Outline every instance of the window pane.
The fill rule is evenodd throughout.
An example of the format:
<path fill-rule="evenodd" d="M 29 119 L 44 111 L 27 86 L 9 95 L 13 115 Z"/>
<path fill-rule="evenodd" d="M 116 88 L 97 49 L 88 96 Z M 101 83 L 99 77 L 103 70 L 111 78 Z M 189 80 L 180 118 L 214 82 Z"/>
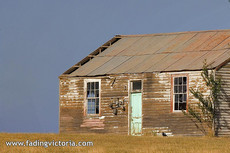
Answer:
<path fill-rule="evenodd" d="M 183 77 L 183 84 L 187 84 L 187 77 Z"/>
<path fill-rule="evenodd" d="M 91 91 L 90 92 L 89 97 L 95 97 L 95 94 L 93 90 Z"/>
<path fill-rule="evenodd" d="M 179 86 L 179 93 L 182 93 L 182 86 Z"/>
<path fill-rule="evenodd" d="M 187 100 L 187 95 L 185 93 L 183 96 L 183 101 L 186 102 Z"/>
<path fill-rule="evenodd" d="M 182 85 L 182 77 L 179 77 L 179 85 Z"/>
<path fill-rule="evenodd" d="M 95 114 L 95 99 L 88 99 L 88 114 Z"/>
<path fill-rule="evenodd" d="M 96 98 L 96 105 L 99 105 L 99 98 Z"/>
<path fill-rule="evenodd" d="M 141 81 L 133 81 L 132 84 L 133 89 L 131 90 L 141 90 L 142 86 L 141 88 Z"/>
<path fill-rule="evenodd" d="M 99 97 L 99 90 L 94 91 L 96 92 L 96 93 L 95 97 Z"/>
<path fill-rule="evenodd" d="M 182 94 L 179 94 L 179 102 L 181 103 L 183 101 L 182 98 Z"/>
<path fill-rule="evenodd" d="M 178 85 L 178 78 L 174 78 L 174 85 Z"/>
<path fill-rule="evenodd" d="M 94 83 L 96 84 L 96 85 L 95 89 L 99 89 L 99 82 Z"/>
<path fill-rule="evenodd" d="M 95 108 L 95 101 L 97 100 L 93 99 L 91 100 L 92 102 L 92 107 Z"/>
<path fill-rule="evenodd" d="M 174 110 L 178 110 L 178 103 L 175 103 Z"/>
<path fill-rule="evenodd" d="M 91 90 L 94 90 L 94 82 L 91 82 Z"/>
<path fill-rule="evenodd" d="M 87 91 L 87 97 L 90 97 L 90 93 L 91 92 Z"/>
<path fill-rule="evenodd" d="M 92 103 L 91 99 L 88 99 L 88 103 L 87 107 L 88 105 L 87 112 L 89 114 L 93 113 L 92 112 L 92 108 L 91 110 Z"/>
<path fill-rule="evenodd" d="M 96 107 L 96 111 L 95 109 L 96 114 L 99 114 L 99 107 Z"/>
<path fill-rule="evenodd" d="M 178 86 L 174 86 L 174 93 L 178 93 Z"/>
<path fill-rule="evenodd" d="M 183 87 L 183 93 L 186 93 L 187 91 L 187 86 L 185 84 Z"/>
<path fill-rule="evenodd" d="M 90 89 L 90 83 L 88 81 L 87 86 L 87 91 L 91 90 Z"/>
<path fill-rule="evenodd" d="M 186 110 L 186 103 L 180 103 L 179 106 L 179 110 Z"/>
<path fill-rule="evenodd" d="M 99 98 L 97 98 L 96 101 L 96 114 L 99 114 Z"/>
<path fill-rule="evenodd" d="M 175 94 L 175 102 L 178 102 L 179 101 L 178 94 Z"/>

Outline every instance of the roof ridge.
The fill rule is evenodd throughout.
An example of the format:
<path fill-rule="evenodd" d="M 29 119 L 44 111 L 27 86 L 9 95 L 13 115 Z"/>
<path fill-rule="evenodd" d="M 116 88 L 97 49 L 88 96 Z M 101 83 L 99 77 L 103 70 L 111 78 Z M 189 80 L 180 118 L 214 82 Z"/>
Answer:
<path fill-rule="evenodd" d="M 169 35 L 176 35 L 181 34 L 194 33 L 198 33 L 213 32 L 221 32 L 230 31 L 230 29 L 219 29 L 215 30 L 211 30 L 197 31 L 191 31 L 179 32 L 163 33 L 158 33 L 148 34 L 144 34 L 128 35 L 115 35 L 115 37 L 139 37 L 150 36 L 154 36 Z"/>

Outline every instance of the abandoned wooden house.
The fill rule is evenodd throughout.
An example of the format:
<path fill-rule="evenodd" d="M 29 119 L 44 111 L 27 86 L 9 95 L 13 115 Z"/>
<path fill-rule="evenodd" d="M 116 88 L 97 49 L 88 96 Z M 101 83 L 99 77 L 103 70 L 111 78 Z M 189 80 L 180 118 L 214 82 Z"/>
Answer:
<path fill-rule="evenodd" d="M 226 95 L 219 100 L 219 105 L 218 118 L 215 123 L 215 133 L 219 136 L 230 136 L 230 99 L 227 94 L 230 94 L 230 65 L 230 30 L 214 30 L 210 31 L 186 32 L 152 34 L 134 35 L 117 35 L 59 76 L 60 100 L 59 128 L 60 132 L 92 133 L 115 133 L 133 135 L 141 135 L 157 129 L 166 129 L 176 135 L 204 135 L 191 119 L 184 115 L 182 111 L 187 109 L 188 104 L 196 103 L 198 102 L 189 91 L 190 88 L 198 88 L 205 94 L 210 94 L 210 90 L 206 87 L 201 75 L 204 60 L 207 59 L 207 64 L 211 64 L 210 69 L 214 72 L 216 76 L 221 76 L 223 82 L 222 91 Z"/>

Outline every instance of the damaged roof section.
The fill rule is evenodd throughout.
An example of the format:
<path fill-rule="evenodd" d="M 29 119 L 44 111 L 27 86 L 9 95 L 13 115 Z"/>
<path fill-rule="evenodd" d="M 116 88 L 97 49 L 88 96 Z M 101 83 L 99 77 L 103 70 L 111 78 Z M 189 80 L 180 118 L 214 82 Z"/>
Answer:
<path fill-rule="evenodd" d="M 158 34 L 132 35 L 118 35 L 113 38 L 104 44 L 81 61 L 76 64 L 64 73 L 62 76 L 92 76 L 112 74 L 131 73 L 158 72 L 183 71 L 186 70 L 201 70 L 205 59 L 207 60 L 207 64 L 210 64 L 212 69 L 218 67 L 230 58 L 230 30 L 214 30 L 210 31 L 186 32 Z"/>

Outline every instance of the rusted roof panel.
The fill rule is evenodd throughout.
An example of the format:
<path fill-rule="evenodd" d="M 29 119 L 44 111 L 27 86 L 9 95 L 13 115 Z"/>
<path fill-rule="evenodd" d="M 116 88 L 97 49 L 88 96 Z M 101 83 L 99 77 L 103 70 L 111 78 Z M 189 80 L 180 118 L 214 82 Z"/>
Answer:
<path fill-rule="evenodd" d="M 226 51 L 224 50 L 220 50 L 218 51 L 208 51 L 207 53 L 196 60 L 188 66 L 188 69 L 194 70 L 195 69 L 202 69 L 205 60 L 208 62 L 206 63 L 213 67 L 215 67 L 219 65 L 214 65 L 215 60 L 217 60 L 219 56 L 220 56 Z"/>
<path fill-rule="evenodd" d="M 131 58 L 126 61 L 109 72 L 107 73 L 113 74 L 120 73 L 124 73 L 130 69 L 133 69 L 131 68 L 135 69 L 136 67 L 137 66 L 144 62 L 147 58 L 148 60 L 149 55 L 143 55 L 141 56 L 131 56 Z"/>
<path fill-rule="evenodd" d="M 215 47 L 213 50 L 227 49 L 229 49 L 230 47 L 230 36 L 227 38 Z"/>
<path fill-rule="evenodd" d="M 164 70 L 167 71 L 171 71 L 178 70 L 179 67 L 181 71 L 182 70 L 189 70 L 188 68 L 193 62 L 197 60 L 201 57 L 207 53 L 208 52 L 187 52 L 182 55 L 184 55 L 182 59 L 181 57 L 179 60 L 172 64 Z"/>
<path fill-rule="evenodd" d="M 87 75 L 91 72 L 93 71 L 99 67 L 103 65 L 113 57 L 96 57 L 98 58 L 94 58 L 89 62 L 88 62 L 84 65 L 77 69 L 77 70 L 70 74 L 70 76 L 82 76 Z"/>
<path fill-rule="evenodd" d="M 176 48 L 178 48 L 188 41 L 197 34 L 193 33 L 190 33 L 188 34 L 183 34 L 177 35 L 177 37 L 171 41 L 171 42 L 167 44 L 158 51 L 157 52 L 157 53 L 161 53 L 168 52 L 166 53 L 173 52 L 178 52 L 179 50 L 179 52 L 181 51 Z"/>
<path fill-rule="evenodd" d="M 167 56 L 169 54 L 155 54 L 153 55 L 149 55 L 147 56 L 149 57 L 142 62 L 138 64 L 140 65 L 135 65 L 137 66 L 130 68 L 129 66 L 129 70 L 124 73 L 140 73 L 144 72 L 152 66 L 154 65 L 161 60 Z"/>
<path fill-rule="evenodd" d="M 106 62 L 101 66 L 97 68 L 93 71 L 86 75 L 90 76 L 95 75 L 100 75 L 109 74 L 108 72 L 112 71 L 115 68 L 120 65 L 124 62 L 130 58 L 132 57 L 128 56 L 130 57 L 126 56 L 116 56 L 114 57 L 110 60 Z"/>
<path fill-rule="evenodd" d="M 172 41 L 178 36 L 176 35 L 168 35 L 164 36 L 155 36 L 153 37 L 154 41 L 155 42 L 153 42 L 148 46 L 136 55 L 150 54 L 148 55 L 153 54 L 154 54 L 162 48 L 164 47 Z"/>
<path fill-rule="evenodd" d="M 177 61 L 185 56 L 185 53 L 171 53 L 167 54 L 167 56 L 152 66 L 147 70 L 144 72 L 159 72 L 163 71 L 169 67 L 171 65 L 177 62 Z"/>
<path fill-rule="evenodd" d="M 137 42 L 137 41 L 141 39 L 141 37 L 130 37 L 132 38 L 125 37 L 127 38 L 123 38 L 118 41 L 119 42 L 114 43 L 111 47 L 111 50 L 110 47 L 103 52 L 103 54 L 102 52 L 100 56 L 115 56 L 119 54 L 119 53 L 123 51 L 130 46 L 131 46 Z"/>
<path fill-rule="evenodd" d="M 217 58 L 215 60 L 213 64 L 214 65 L 218 67 L 223 65 L 222 64 L 226 61 L 230 59 L 230 49 L 226 49 L 224 53 Z"/>
<path fill-rule="evenodd" d="M 195 36 L 182 47 L 184 48 L 181 48 L 182 53 L 183 52 L 194 51 L 200 51 L 196 49 L 212 37 L 218 32 L 214 31 L 210 31 L 212 32 L 199 33 L 195 34 L 197 35 Z"/>
<path fill-rule="evenodd" d="M 222 42 L 227 38 L 230 36 L 230 33 L 228 32 L 219 32 L 217 33 L 211 37 L 211 38 L 206 41 L 201 45 L 194 50 L 196 50 L 200 51 L 205 50 L 211 50 L 216 47 L 216 46 Z"/>
<path fill-rule="evenodd" d="M 114 37 L 114 39 L 118 40 L 109 46 L 101 46 L 104 50 L 98 54 L 91 53 L 89 57 L 93 57 L 90 61 L 83 63 L 81 67 L 69 74 L 69 76 L 89 76 L 113 74 L 126 73 L 160 72 L 190 70 L 198 70 L 202 69 L 204 60 L 207 59 L 207 64 L 211 64 L 211 68 L 217 67 L 230 58 L 230 30 L 214 30 L 212 31 L 184 32 L 175 33 L 157 34 L 135 35 L 119 35 Z"/>

